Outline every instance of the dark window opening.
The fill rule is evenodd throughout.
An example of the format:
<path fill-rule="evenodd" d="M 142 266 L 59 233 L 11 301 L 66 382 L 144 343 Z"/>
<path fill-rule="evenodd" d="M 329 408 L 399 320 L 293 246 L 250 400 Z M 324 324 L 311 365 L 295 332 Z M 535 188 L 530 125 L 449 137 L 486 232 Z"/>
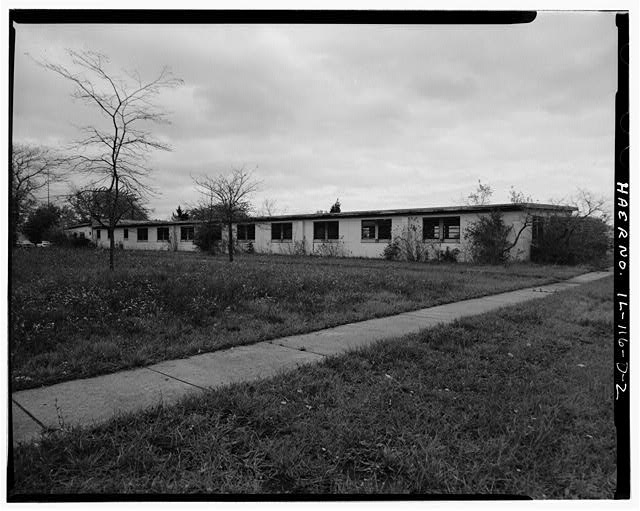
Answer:
<path fill-rule="evenodd" d="M 444 217 L 442 218 L 423 218 L 423 240 L 435 240 L 443 242 L 448 240 L 455 241 L 460 240 L 460 217 Z"/>
<path fill-rule="evenodd" d="M 239 224 L 237 227 L 237 239 L 242 241 L 255 240 L 255 224 Z"/>
<path fill-rule="evenodd" d="M 544 235 L 544 221 L 543 217 L 538 216 L 534 216 L 532 222 L 532 246 L 537 247 L 542 240 Z"/>
<path fill-rule="evenodd" d="M 391 240 L 391 235 L 392 219 L 381 219 L 379 220 L 362 220 L 361 225 L 361 240 Z"/>
<path fill-rule="evenodd" d="M 148 229 L 146 228 L 138 228 L 137 231 L 137 241 L 148 241 Z"/>
<path fill-rule="evenodd" d="M 331 240 L 335 240 L 339 239 L 339 221 L 325 221 L 323 222 L 314 222 L 314 240 L 322 241 Z"/>
<path fill-rule="evenodd" d="M 271 239 L 275 241 L 281 240 L 292 240 L 292 223 L 288 222 L 289 223 L 271 223 L 271 230 L 272 234 Z"/>
<path fill-rule="evenodd" d="M 391 219 L 384 219 L 382 220 L 378 220 L 377 224 L 378 226 L 378 233 L 377 238 L 381 240 L 391 240 L 391 231 L 392 223 Z"/>
<path fill-rule="evenodd" d="M 128 228 L 124 228 L 123 233 L 123 237 L 124 239 L 128 239 Z"/>
<path fill-rule="evenodd" d="M 374 240 L 376 239 L 376 221 L 372 220 L 363 220 L 361 224 L 361 238 L 365 240 L 369 239 Z"/>
<path fill-rule="evenodd" d="M 451 239 L 460 240 L 460 217 L 449 217 L 443 219 L 443 231 L 445 239 Z"/>
<path fill-rule="evenodd" d="M 96 234 L 96 239 L 101 239 L 101 229 L 97 229 Z"/>
<path fill-rule="evenodd" d="M 157 230 L 157 241 L 169 241 L 170 237 L 169 236 L 169 228 L 167 227 L 158 227 Z"/>
<path fill-rule="evenodd" d="M 194 239 L 194 227 L 181 227 L 181 241 L 193 241 Z"/>
<path fill-rule="evenodd" d="M 429 219 L 425 218 L 423 221 L 423 240 L 440 240 L 440 219 Z"/>

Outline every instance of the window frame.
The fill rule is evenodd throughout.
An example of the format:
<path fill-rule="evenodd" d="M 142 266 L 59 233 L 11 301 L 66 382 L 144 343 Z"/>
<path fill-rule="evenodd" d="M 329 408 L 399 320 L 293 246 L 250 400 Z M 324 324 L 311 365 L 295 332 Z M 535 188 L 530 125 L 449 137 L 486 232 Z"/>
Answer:
<path fill-rule="evenodd" d="M 379 219 L 376 218 L 372 219 L 361 219 L 361 242 L 370 243 L 374 242 L 376 243 L 381 241 L 383 242 L 387 242 L 391 241 L 392 237 L 392 218 L 383 218 Z M 381 238 L 380 235 L 380 224 L 384 222 L 385 223 L 389 222 L 389 237 Z M 371 225 L 366 226 L 367 230 L 373 227 L 373 237 L 363 237 L 365 227 L 364 223 L 368 223 Z"/>
<path fill-rule="evenodd" d="M 123 239 L 128 240 L 128 228 L 123 228 Z"/>
<path fill-rule="evenodd" d="M 531 233 L 531 245 L 537 248 L 544 239 L 544 227 L 545 219 L 543 216 L 536 215 L 532 216 Z"/>
<path fill-rule="evenodd" d="M 423 217 L 423 229 L 422 240 L 426 242 L 453 243 L 461 243 L 461 219 L 460 215 L 452 215 L 450 216 L 428 217 Z M 427 232 L 426 228 L 427 222 L 431 223 L 438 230 L 437 237 L 427 237 Z M 447 237 L 450 227 L 457 227 L 458 233 L 457 237 Z"/>
<path fill-rule="evenodd" d="M 170 241 L 170 228 L 166 226 L 159 226 L 161 227 L 156 227 L 156 242 L 165 242 Z M 161 239 L 160 234 L 162 231 L 163 235 L 166 231 L 166 238 L 163 236 Z"/>
<path fill-rule="evenodd" d="M 251 241 L 255 241 L 255 223 L 244 223 L 242 224 L 237 224 L 236 229 L 236 237 L 238 241 L 248 242 Z M 241 237 L 241 230 L 244 233 Z"/>
<path fill-rule="evenodd" d="M 292 242 L 293 238 L 293 222 L 271 222 L 271 242 Z M 288 226 L 286 225 L 290 226 L 290 234 L 291 234 L 289 238 L 284 237 L 285 231 L 284 226 Z M 277 226 L 280 234 L 279 238 L 274 238 L 274 227 Z"/>
<path fill-rule="evenodd" d="M 146 227 L 138 227 L 137 230 L 136 234 L 137 242 L 148 242 L 148 228 Z M 144 232 L 144 239 L 141 239 L 141 235 L 140 237 L 141 232 Z"/>
<path fill-rule="evenodd" d="M 180 242 L 193 242 L 195 237 L 195 230 L 194 226 L 181 226 L 180 231 Z M 191 234 L 190 238 L 187 233 L 191 233 Z"/>
<path fill-rule="evenodd" d="M 101 239 L 101 229 L 96 229 L 96 238 L 97 240 Z"/>
<path fill-rule="evenodd" d="M 339 220 L 324 220 L 322 221 L 313 221 L 313 242 L 315 243 L 336 242 L 340 241 Z M 336 237 L 329 237 L 329 224 L 336 225 L 337 227 L 336 233 Z M 323 238 L 316 237 L 317 228 L 322 227 L 323 234 Z"/>

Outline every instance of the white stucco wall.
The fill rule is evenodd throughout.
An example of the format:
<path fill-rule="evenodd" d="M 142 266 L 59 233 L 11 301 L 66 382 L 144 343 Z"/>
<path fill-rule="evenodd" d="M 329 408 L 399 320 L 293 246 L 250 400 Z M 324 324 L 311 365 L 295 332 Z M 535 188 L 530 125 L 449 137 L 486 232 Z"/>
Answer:
<path fill-rule="evenodd" d="M 181 225 L 157 226 L 151 225 L 146 227 L 148 235 L 148 240 L 144 241 L 138 240 L 138 226 L 129 227 L 121 226 L 114 229 L 114 240 L 116 247 L 131 250 L 174 250 L 174 239 L 177 250 L 182 251 L 193 251 L 198 249 L 192 241 L 184 241 L 180 240 Z M 94 241 L 98 247 L 109 248 L 110 242 L 106 228 L 100 228 L 100 239 L 97 238 L 98 227 L 94 229 Z M 158 241 L 157 232 L 158 227 L 169 227 L 170 241 Z M 124 232 L 126 228 L 128 231 L 128 238 L 124 239 Z"/>
<path fill-rule="evenodd" d="M 84 234 L 84 238 L 88 239 L 92 239 L 92 229 L 90 225 L 84 226 L 79 226 L 71 228 L 65 230 L 69 237 L 74 237 L 78 238 L 82 237 L 81 234 Z"/>
<path fill-rule="evenodd" d="M 435 251 L 458 250 L 458 261 L 470 261 L 469 247 L 465 239 L 465 232 L 470 223 L 477 221 L 479 214 L 462 212 L 449 214 L 428 214 L 412 216 L 367 217 L 312 219 L 292 220 L 292 240 L 271 240 L 271 222 L 260 222 L 255 224 L 255 238 L 252 242 L 255 251 L 261 253 L 288 254 L 327 254 L 350 257 L 381 258 L 390 240 L 363 240 L 361 234 L 362 220 L 392 219 L 392 238 L 399 236 L 406 237 L 408 233 L 425 246 L 429 253 L 429 257 L 434 257 Z M 174 242 L 157 241 L 157 227 L 169 227 L 170 238 L 175 241 L 176 250 L 185 251 L 199 250 L 192 241 L 180 241 L 180 229 L 187 225 L 148 225 L 148 241 L 137 241 L 138 226 L 128 227 L 121 226 L 116 228 L 114 235 L 116 245 L 125 249 L 140 250 L 174 250 Z M 460 217 L 460 239 L 445 242 L 433 241 L 422 241 L 423 225 L 423 218 L 445 218 L 448 217 Z M 314 225 L 318 221 L 339 221 L 339 240 L 317 241 L 313 239 Z M 531 230 L 529 226 L 521 235 L 517 244 L 512 250 L 512 260 L 528 260 L 530 256 Z M 505 224 L 512 226 L 511 239 L 518 233 L 528 215 L 524 211 L 502 212 Z M 93 228 L 93 239 L 99 247 L 109 248 L 109 242 L 106 229 L 101 228 L 101 239 L 96 238 L 97 228 Z M 227 231 L 223 227 L 221 249 L 226 250 Z M 239 249 L 246 249 L 249 241 L 238 241 Z M 124 228 L 128 228 L 128 239 L 124 239 Z M 234 238 L 238 232 L 234 225 Z M 544 212 L 536 212 L 535 215 L 544 215 Z M 285 223 L 277 219 L 276 223 Z"/>

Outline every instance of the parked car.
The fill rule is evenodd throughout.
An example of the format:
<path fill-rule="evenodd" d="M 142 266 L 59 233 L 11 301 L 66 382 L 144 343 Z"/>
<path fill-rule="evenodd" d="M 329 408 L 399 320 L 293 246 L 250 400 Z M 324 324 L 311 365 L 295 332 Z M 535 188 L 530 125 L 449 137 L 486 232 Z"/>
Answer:
<path fill-rule="evenodd" d="M 50 247 L 52 244 L 51 242 L 44 240 L 42 241 L 36 245 L 37 247 L 44 248 Z"/>
<path fill-rule="evenodd" d="M 26 248 L 34 247 L 35 245 L 31 242 L 30 241 L 25 239 L 26 240 L 21 240 L 17 241 L 17 247 Z"/>

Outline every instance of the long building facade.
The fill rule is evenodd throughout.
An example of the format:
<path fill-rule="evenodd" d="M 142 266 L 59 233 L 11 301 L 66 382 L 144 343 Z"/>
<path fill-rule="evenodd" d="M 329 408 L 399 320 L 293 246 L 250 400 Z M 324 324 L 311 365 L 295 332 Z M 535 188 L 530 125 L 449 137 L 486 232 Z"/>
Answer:
<path fill-rule="evenodd" d="M 253 217 L 233 226 L 233 236 L 239 250 L 250 250 L 260 253 L 376 258 L 383 258 L 385 249 L 393 242 L 417 245 L 432 259 L 445 252 L 455 253 L 458 261 L 470 260 L 470 248 L 465 236 L 465 229 L 480 217 L 496 210 L 501 212 L 505 224 L 510 227 L 513 241 L 520 234 L 511 254 L 512 260 L 530 260 L 532 242 L 538 234 L 535 218 L 553 215 L 571 215 L 574 207 L 532 203 L 528 204 L 501 204 L 474 206 L 357 211 L 340 213 L 324 213 Z M 195 221 L 126 221 L 120 222 L 114 233 L 115 245 L 123 249 L 144 250 L 194 251 L 198 249 L 194 242 L 199 223 Z M 108 230 L 100 225 L 83 224 L 67 229 L 70 236 L 88 236 L 99 247 L 109 248 Z M 226 228 L 222 228 L 220 246 L 223 251 L 226 246 Z"/>

